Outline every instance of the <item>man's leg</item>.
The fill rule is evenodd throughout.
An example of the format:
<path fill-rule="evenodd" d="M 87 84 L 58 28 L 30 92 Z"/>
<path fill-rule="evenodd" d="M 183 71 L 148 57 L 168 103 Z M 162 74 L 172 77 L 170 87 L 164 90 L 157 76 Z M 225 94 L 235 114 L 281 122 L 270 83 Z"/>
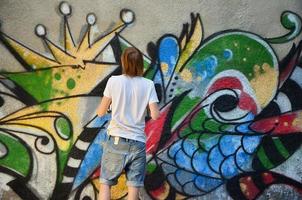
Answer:
<path fill-rule="evenodd" d="M 111 198 L 110 193 L 111 195 L 110 190 L 111 186 L 104 184 L 100 184 L 99 195 L 99 200 L 110 200 L 110 196 Z"/>
<path fill-rule="evenodd" d="M 111 137 L 104 143 L 103 148 L 103 152 L 101 164 L 100 181 L 99 200 L 110 200 L 111 196 L 110 190 L 112 185 L 116 185 L 118 177 L 120 176 L 125 165 L 125 156 L 128 152 L 129 146 L 129 144 L 126 144 L 119 142 L 117 146 L 114 142 L 115 142 L 114 137 Z"/>
<path fill-rule="evenodd" d="M 125 168 L 126 172 L 128 191 L 128 200 L 138 200 L 139 198 L 139 188 L 144 186 L 144 180 L 146 168 L 146 148 L 145 143 L 136 141 L 137 142 L 132 142 L 131 148 L 130 155 L 132 158 L 131 162 L 127 165 L 127 168 Z"/>
<path fill-rule="evenodd" d="M 128 198 L 126 199 L 131 200 L 138 200 L 139 187 L 128 186 Z"/>

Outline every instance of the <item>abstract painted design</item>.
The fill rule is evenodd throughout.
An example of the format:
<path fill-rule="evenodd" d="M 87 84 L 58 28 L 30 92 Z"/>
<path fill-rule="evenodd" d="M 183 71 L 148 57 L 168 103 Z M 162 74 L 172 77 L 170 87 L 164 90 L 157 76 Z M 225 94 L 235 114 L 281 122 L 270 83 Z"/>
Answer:
<path fill-rule="evenodd" d="M 286 184 L 301 192 L 302 186 L 301 182 L 294 180 L 270 170 L 281 164 L 300 148 L 302 140 L 300 118 L 301 101 L 299 99 L 302 91 L 301 85 L 299 60 L 302 44 L 294 45 L 285 58 L 280 62 L 270 44 L 289 41 L 298 35 L 288 35 L 270 39 L 265 39 L 258 35 L 240 30 L 224 30 L 204 39 L 201 20 L 199 15 L 192 15 L 191 30 L 186 24 L 180 38 L 173 35 L 165 35 L 158 41 L 157 46 L 158 63 L 153 78 L 161 97 L 162 112 L 160 120 L 147 122 L 146 131 L 149 139 L 147 144 L 148 152 L 153 157 L 149 161 L 149 169 L 146 181 L 146 187 L 149 195 L 155 199 L 184 199 L 190 197 L 199 197 L 213 192 L 221 186 L 225 186 L 230 196 L 236 199 L 256 199 L 264 190 L 273 184 Z M 294 18 L 296 26 L 291 32 L 301 33 L 301 18 L 292 12 L 283 12 L 282 17 L 283 26 Z"/>
<path fill-rule="evenodd" d="M 99 166 L 102 153 L 101 142 L 106 135 L 98 132 L 104 132 L 107 119 L 103 119 L 96 128 L 88 126 L 90 122 L 95 116 L 95 111 L 107 79 L 113 74 L 120 74 L 119 57 L 121 49 L 118 35 L 134 21 L 134 14 L 131 10 L 123 9 L 120 13 L 120 21 L 113 27 L 111 31 L 95 39 L 92 38 L 96 17 L 93 13 L 87 15 L 86 31 L 79 43 L 75 43 L 69 26 L 68 19 L 71 15 L 71 6 L 63 1 L 59 6 L 59 10 L 64 20 L 63 33 L 63 46 L 57 45 L 48 39 L 46 28 L 40 24 L 36 26 L 35 33 L 49 49 L 50 55 L 39 53 L 1 32 L 1 41 L 24 67 L 24 71 L 12 72 L 1 71 L 2 99 L 2 104 L 19 102 L 20 106 L 15 110 L 10 110 L 0 119 L 1 151 L 0 170 L 3 184 L 7 185 L 15 193 L 24 199 L 79 199 L 86 195 L 96 198 L 98 185 L 97 178 L 94 173 Z M 117 46 L 114 50 L 112 46 Z"/>
<path fill-rule="evenodd" d="M 257 199 L 265 189 L 274 184 L 286 184 L 301 193 L 302 183 L 272 170 L 287 161 L 289 157 L 301 148 L 301 121 L 302 95 L 301 42 L 290 49 L 287 56 L 280 61 L 271 45 L 290 42 L 301 33 L 301 18 L 293 12 L 285 11 L 281 16 L 281 24 L 290 31 L 286 35 L 269 38 L 264 38 L 254 33 L 238 30 L 223 30 L 205 38 L 200 15 L 191 14 L 191 24 L 185 24 L 179 37 L 171 34 L 163 35 L 156 44 L 149 42 L 147 50 L 149 55 L 144 55 L 145 77 L 153 80 L 160 99 L 161 115 L 157 121 L 146 119 L 148 166 L 144 190 L 151 199 L 180 199 L 195 198 L 210 194 L 223 187 L 233 199 Z M 62 45 L 57 45 L 47 37 L 46 27 L 41 24 L 36 26 L 35 33 L 47 47 L 50 54 L 39 53 L 0 31 L 0 39 L 5 46 L 24 67 L 24 71 L 11 72 L 1 71 L 0 85 L 1 93 L 0 104 L 6 111 L 1 113 L 0 126 L 0 186 L 3 198 L 18 196 L 23 199 L 97 199 L 99 170 L 102 153 L 102 143 L 106 138 L 106 128 L 111 115 L 96 118 L 95 111 L 109 76 L 121 73 L 119 58 L 125 48 L 133 45 L 119 34 L 135 20 L 135 15 L 129 8 L 120 11 L 120 21 L 107 33 L 93 39 L 96 17 L 92 12 L 86 16 L 86 31 L 80 41 L 76 45 L 67 19 L 72 15 L 70 4 L 63 2 L 58 7 L 64 21 L 62 29 Z M 113 187 L 112 195 L 114 199 L 124 198 L 127 194 L 124 175 L 122 175 L 117 186 Z"/>

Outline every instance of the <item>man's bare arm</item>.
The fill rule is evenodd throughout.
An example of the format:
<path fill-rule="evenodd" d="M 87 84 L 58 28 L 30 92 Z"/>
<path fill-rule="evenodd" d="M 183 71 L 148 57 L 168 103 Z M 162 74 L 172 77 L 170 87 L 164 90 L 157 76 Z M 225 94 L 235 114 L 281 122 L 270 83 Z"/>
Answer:
<path fill-rule="evenodd" d="M 111 103 L 111 98 L 109 98 L 105 96 L 103 96 L 103 97 L 100 104 L 97 109 L 97 115 L 100 117 L 104 116 L 106 114 L 109 107 Z"/>
<path fill-rule="evenodd" d="M 160 115 L 159 107 L 158 106 L 156 102 L 154 103 L 149 104 L 150 114 L 151 118 L 154 120 L 158 119 Z"/>

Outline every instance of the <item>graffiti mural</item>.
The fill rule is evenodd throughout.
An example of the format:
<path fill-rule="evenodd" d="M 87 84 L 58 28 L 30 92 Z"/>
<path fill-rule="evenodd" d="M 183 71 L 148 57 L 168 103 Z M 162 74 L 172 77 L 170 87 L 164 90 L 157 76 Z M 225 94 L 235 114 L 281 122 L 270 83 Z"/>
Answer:
<path fill-rule="evenodd" d="M 86 195 L 92 199 L 96 199 L 98 184 L 94 172 L 99 166 L 102 150 L 100 146 L 100 140 L 104 134 L 96 135 L 105 128 L 102 123 L 96 128 L 87 126 L 89 122 L 95 115 L 95 110 L 109 75 L 121 73 L 119 62 L 120 48 L 113 49 L 110 45 L 118 42 L 118 34 L 134 21 L 134 14 L 131 10 L 125 9 L 120 12 L 120 20 L 111 31 L 93 40 L 93 27 L 96 22 L 96 16 L 92 13 L 87 15 L 86 31 L 79 44 L 75 44 L 69 24 L 68 19 L 71 15 L 71 6 L 63 1 L 59 6 L 59 10 L 63 18 L 63 46 L 57 45 L 48 39 L 46 27 L 41 24 L 36 26 L 35 33 L 49 49 L 51 56 L 47 56 L 37 52 L 5 34 L 1 31 L 1 41 L 18 61 L 23 65 L 25 71 L 15 72 L 1 71 L 2 97 L 2 104 L 18 102 L 22 105 L 14 110 L 8 110 L 1 120 L 0 124 L 1 140 L 1 158 L 0 162 L 1 180 L 1 185 L 5 184 L 9 189 L 6 196 L 10 196 L 14 193 L 24 199 L 81 199 Z"/>
<path fill-rule="evenodd" d="M 301 54 L 302 42 L 293 45 L 286 57 L 280 60 L 271 45 L 290 42 L 301 33 L 302 21 L 298 15 L 289 11 L 281 13 L 281 24 L 290 31 L 284 35 L 271 38 L 264 38 L 257 34 L 240 30 L 223 30 L 207 37 L 203 33 L 204 28 L 199 14 L 191 14 L 191 24 L 184 24 L 180 37 L 170 34 L 164 34 L 155 44 L 151 42 L 147 47 L 148 55 L 144 55 L 145 77 L 153 80 L 160 100 L 161 116 L 157 121 L 146 119 L 148 165 L 144 191 L 147 196 L 141 196 L 142 199 L 179 199 L 198 198 L 214 193 L 223 187 L 233 199 L 257 199 L 270 185 L 281 184 L 292 187 L 298 195 L 302 190 L 302 181 L 274 171 L 275 168 L 287 162 L 292 155 L 301 149 L 302 133 L 302 65 Z M 102 143 L 106 138 L 106 128 L 111 115 L 96 117 L 95 111 L 109 76 L 121 73 L 120 56 L 125 48 L 133 45 L 119 34 L 135 21 L 134 11 L 127 9 L 120 10 L 120 21 L 107 32 L 95 37 L 96 16 L 93 12 L 86 15 L 85 31 L 79 43 L 75 42 L 68 20 L 72 15 L 71 5 L 62 1 L 58 8 L 63 19 L 62 32 L 62 45 L 57 45 L 48 38 L 46 26 L 39 24 L 35 27 L 35 33 L 47 47 L 49 53 L 40 53 L 0 31 L 0 41 L 22 65 L 23 71 L 1 71 L 1 93 L 0 104 L 4 110 L 1 114 L 0 125 L 0 181 L 1 199 L 7 199 L 13 197 L 29 200 L 36 199 L 97 199 L 100 162 L 102 155 Z M 112 195 L 114 199 L 122 199 L 128 195 L 123 174 L 117 186 L 113 187 Z"/>
<path fill-rule="evenodd" d="M 296 151 L 300 148 L 302 140 L 300 119 L 301 115 L 301 85 L 299 60 L 302 43 L 293 46 L 285 58 L 280 62 L 270 44 L 287 42 L 301 32 L 301 18 L 294 13 L 286 11 L 282 15 L 282 24 L 293 24 L 291 32 L 281 37 L 266 39 L 258 35 L 240 30 L 224 30 L 204 39 L 201 20 L 199 15 L 192 15 L 191 30 L 186 23 L 180 38 L 173 35 L 163 35 L 156 45 L 158 66 L 153 74 L 153 79 L 161 95 L 161 119 L 147 123 L 146 132 L 148 136 L 147 152 L 154 156 L 149 162 L 149 169 L 146 182 L 146 188 L 150 196 L 155 199 L 184 199 L 190 197 L 199 197 L 213 192 L 221 186 L 225 186 L 230 196 L 236 199 L 255 199 L 267 188 L 273 184 L 286 184 L 301 192 L 302 183 L 270 170 L 276 167 L 285 161 Z"/>

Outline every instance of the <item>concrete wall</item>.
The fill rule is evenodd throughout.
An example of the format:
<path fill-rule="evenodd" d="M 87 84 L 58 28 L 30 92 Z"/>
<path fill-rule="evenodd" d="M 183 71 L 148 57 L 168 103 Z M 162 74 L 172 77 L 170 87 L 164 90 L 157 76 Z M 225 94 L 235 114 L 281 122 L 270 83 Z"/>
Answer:
<path fill-rule="evenodd" d="M 96 118 L 95 110 L 110 75 L 121 73 L 119 57 L 126 46 L 136 46 L 145 56 L 145 77 L 154 80 L 160 100 L 161 116 L 159 120 L 146 122 L 148 164 L 145 185 L 140 194 L 143 199 L 300 199 L 302 186 L 301 150 L 302 108 L 301 30 L 302 2 L 297 0 L 239 1 L 198 0 L 190 1 L 93 1 L 36 1 L 1 0 L 0 5 L 1 34 L 0 59 L 1 76 L 0 81 L 1 96 L 0 101 L 0 199 L 96 199 L 98 192 L 99 165 L 102 154 L 102 145 L 110 116 Z M 111 192 L 114 199 L 124 198 L 127 194 L 124 174 Z"/>

